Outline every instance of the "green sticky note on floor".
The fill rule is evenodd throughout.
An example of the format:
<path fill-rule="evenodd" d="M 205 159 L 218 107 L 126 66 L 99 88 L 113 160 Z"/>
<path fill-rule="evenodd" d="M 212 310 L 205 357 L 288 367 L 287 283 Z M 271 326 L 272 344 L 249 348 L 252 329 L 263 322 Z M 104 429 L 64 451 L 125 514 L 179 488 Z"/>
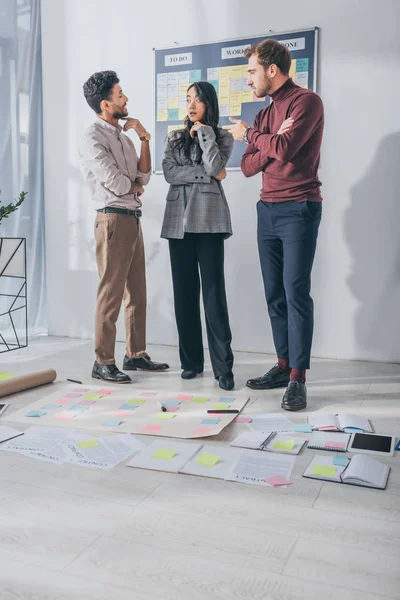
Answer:
<path fill-rule="evenodd" d="M 85 395 L 83 399 L 86 400 L 97 400 L 103 397 L 102 396 L 101 394 L 91 393 L 89 393 Z"/>
<path fill-rule="evenodd" d="M 323 466 L 315 465 L 312 470 L 312 474 L 321 476 L 334 477 L 336 473 L 336 468 L 333 466 Z"/>
<path fill-rule="evenodd" d="M 208 402 L 208 398 L 200 397 L 193 397 L 191 401 L 191 402 L 198 403 L 204 403 Z"/>
<path fill-rule="evenodd" d="M 176 414 L 167 412 L 162 412 L 157 414 L 157 418 L 162 419 L 164 419 L 169 420 L 174 418 L 175 416 L 176 418 Z"/>
<path fill-rule="evenodd" d="M 0 372 L 0 381 L 6 380 L 12 378 L 13 376 L 13 374 L 12 373 L 4 372 Z"/>
<path fill-rule="evenodd" d="M 146 401 L 142 399 L 132 399 L 127 402 L 127 404 L 138 405 L 140 405 L 144 403 Z"/>
<path fill-rule="evenodd" d="M 214 404 L 212 408 L 214 410 L 220 410 L 224 411 L 229 410 L 229 405 L 222 403 L 216 403 L 218 404 Z"/>
<path fill-rule="evenodd" d="M 220 458 L 219 456 L 208 453 L 204 453 L 200 455 L 200 457 L 194 462 L 198 462 L 197 463 L 208 467 L 212 467 L 218 462 Z"/>
<path fill-rule="evenodd" d="M 289 451 L 293 450 L 295 442 L 293 441 L 295 440 L 290 440 L 286 441 L 280 441 L 276 442 L 273 446 L 274 449 L 284 450 L 285 451 Z"/>
<path fill-rule="evenodd" d="M 177 453 L 173 450 L 166 449 L 162 448 L 160 448 L 153 454 L 153 458 L 163 460 L 169 460 L 173 458 L 176 454 Z"/>
<path fill-rule="evenodd" d="M 85 449 L 88 448 L 100 446 L 99 442 L 98 442 L 95 440 L 87 440 L 76 443 L 78 446 Z"/>

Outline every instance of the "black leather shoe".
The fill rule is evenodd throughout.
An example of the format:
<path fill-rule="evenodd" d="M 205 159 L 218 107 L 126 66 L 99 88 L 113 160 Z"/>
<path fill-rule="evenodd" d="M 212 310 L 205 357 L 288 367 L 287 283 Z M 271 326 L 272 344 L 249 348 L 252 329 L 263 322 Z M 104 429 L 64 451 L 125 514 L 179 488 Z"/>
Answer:
<path fill-rule="evenodd" d="M 299 381 L 294 380 L 290 382 L 284 395 L 282 400 L 281 407 L 286 410 L 291 411 L 297 411 L 306 408 L 307 404 L 307 392 L 305 384 Z"/>
<path fill-rule="evenodd" d="M 113 383 L 131 383 L 131 378 L 127 375 L 123 373 L 117 368 L 115 364 L 109 365 L 101 365 L 95 361 L 92 370 L 92 377 L 98 379 Z"/>
<path fill-rule="evenodd" d="M 246 386 L 252 389 L 259 390 L 280 388 L 281 387 L 285 387 L 289 384 L 290 378 L 290 369 L 286 370 L 282 370 L 278 365 L 273 366 L 267 373 L 260 377 L 247 380 Z"/>
<path fill-rule="evenodd" d="M 233 389 L 235 385 L 234 378 L 232 373 L 231 373 L 218 377 L 219 385 L 220 388 L 226 391 L 229 391 Z"/>
<path fill-rule="evenodd" d="M 203 371 L 185 370 L 183 370 L 181 374 L 181 378 L 186 380 L 195 378 L 195 377 L 203 372 Z"/>
<path fill-rule="evenodd" d="M 157 372 L 164 371 L 169 369 L 169 365 L 166 363 L 161 363 L 153 362 L 147 354 L 143 357 L 139 358 L 129 358 L 126 356 L 124 357 L 123 366 L 123 370 L 135 370 L 139 369 L 149 371 Z"/>

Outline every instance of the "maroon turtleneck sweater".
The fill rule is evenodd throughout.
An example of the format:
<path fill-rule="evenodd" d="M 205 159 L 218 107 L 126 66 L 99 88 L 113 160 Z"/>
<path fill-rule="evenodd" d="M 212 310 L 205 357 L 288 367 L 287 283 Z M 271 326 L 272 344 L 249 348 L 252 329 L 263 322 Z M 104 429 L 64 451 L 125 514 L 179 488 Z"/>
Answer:
<path fill-rule="evenodd" d="M 313 92 L 299 87 L 289 78 L 271 97 L 273 101 L 270 105 L 258 113 L 248 135 L 249 144 L 241 160 L 241 170 L 247 178 L 262 171 L 262 181 L 261 200 L 268 202 L 302 201 L 307 200 L 322 201 L 320 190 L 321 183 L 318 178 L 318 171 L 324 122 L 323 104 L 319 96 Z M 294 119 L 292 129 L 281 135 L 276 135 L 280 127 L 289 116 Z"/>

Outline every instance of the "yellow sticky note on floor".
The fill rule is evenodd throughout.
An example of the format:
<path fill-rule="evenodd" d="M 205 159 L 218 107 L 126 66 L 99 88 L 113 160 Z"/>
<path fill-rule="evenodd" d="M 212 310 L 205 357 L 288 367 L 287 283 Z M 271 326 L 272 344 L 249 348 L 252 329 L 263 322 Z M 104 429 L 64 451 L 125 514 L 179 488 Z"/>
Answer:
<path fill-rule="evenodd" d="M 225 411 L 229 409 L 230 405 L 231 404 L 223 403 L 225 404 L 219 403 L 215 404 L 214 404 L 212 408 L 214 410 L 223 410 Z"/>
<path fill-rule="evenodd" d="M 295 442 L 293 441 L 295 440 L 290 440 L 286 441 L 280 441 L 276 442 L 273 446 L 274 449 L 289 451 L 293 450 Z"/>
<path fill-rule="evenodd" d="M 99 442 L 98 442 L 95 440 L 84 440 L 86 441 L 78 442 L 77 444 L 79 447 L 84 448 L 88 448 L 100 446 Z"/>
<path fill-rule="evenodd" d="M 173 450 L 166 449 L 162 448 L 160 448 L 153 454 L 153 458 L 158 459 L 165 460 L 169 460 L 173 458 L 176 454 L 177 453 Z"/>
<path fill-rule="evenodd" d="M 4 372 L 0 372 L 0 381 L 6 380 L 9 379 L 13 377 L 13 374 L 11 373 Z"/>
<path fill-rule="evenodd" d="M 332 466 L 323 466 L 315 465 L 312 470 L 312 474 L 317 475 L 331 477 L 335 476 L 336 472 L 336 468 Z"/>
<path fill-rule="evenodd" d="M 157 414 L 157 418 L 161 419 L 165 419 L 169 420 L 175 418 L 176 416 L 176 414 L 167 412 L 162 412 Z"/>
<path fill-rule="evenodd" d="M 198 403 L 203 403 L 208 402 L 208 398 L 200 397 L 193 397 L 191 401 L 191 402 Z"/>
<path fill-rule="evenodd" d="M 127 404 L 134 405 L 140 405 L 144 403 L 146 401 L 142 399 L 132 399 L 127 402 Z"/>
<path fill-rule="evenodd" d="M 199 457 L 195 462 L 208 467 L 212 467 L 218 462 L 220 458 L 219 456 L 208 453 L 204 453 L 199 456 Z"/>
<path fill-rule="evenodd" d="M 86 400 L 97 400 L 102 398 L 102 395 L 100 394 L 93 393 L 89 393 L 85 395 L 83 399 Z"/>

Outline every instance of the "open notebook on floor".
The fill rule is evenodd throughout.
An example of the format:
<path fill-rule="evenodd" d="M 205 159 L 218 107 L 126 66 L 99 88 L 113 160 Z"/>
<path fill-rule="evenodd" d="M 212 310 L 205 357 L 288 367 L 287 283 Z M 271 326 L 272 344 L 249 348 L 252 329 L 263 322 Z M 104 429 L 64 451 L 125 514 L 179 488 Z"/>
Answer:
<path fill-rule="evenodd" d="M 245 432 L 241 434 L 231 442 L 231 446 L 247 448 L 257 450 L 261 450 L 280 453 L 297 455 L 301 450 L 307 441 L 306 437 L 295 434 L 281 434 L 274 432 L 269 433 L 251 432 Z"/>
<path fill-rule="evenodd" d="M 316 412 L 318 413 L 313 413 L 308 416 L 308 422 L 313 430 L 326 431 L 343 431 L 351 433 L 355 431 L 364 431 L 371 432 L 373 431 L 369 422 L 365 417 L 346 413 L 333 414 Z"/>
<path fill-rule="evenodd" d="M 303 477 L 311 478 L 365 487 L 380 489 L 385 489 L 387 484 L 390 471 L 390 467 L 383 463 L 366 455 L 355 454 L 352 458 L 348 460 L 347 465 L 340 464 L 334 456 L 320 455 L 315 455 L 307 468 L 303 474 Z"/>
<path fill-rule="evenodd" d="M 324 432 L 316 431 L 311 434 L 309 438 L 308 449 L 329 450 L 339 452 L 346 452 L 347 450 L 351 435 L 345 433 L 329 431 L 330 432 Z"/>

